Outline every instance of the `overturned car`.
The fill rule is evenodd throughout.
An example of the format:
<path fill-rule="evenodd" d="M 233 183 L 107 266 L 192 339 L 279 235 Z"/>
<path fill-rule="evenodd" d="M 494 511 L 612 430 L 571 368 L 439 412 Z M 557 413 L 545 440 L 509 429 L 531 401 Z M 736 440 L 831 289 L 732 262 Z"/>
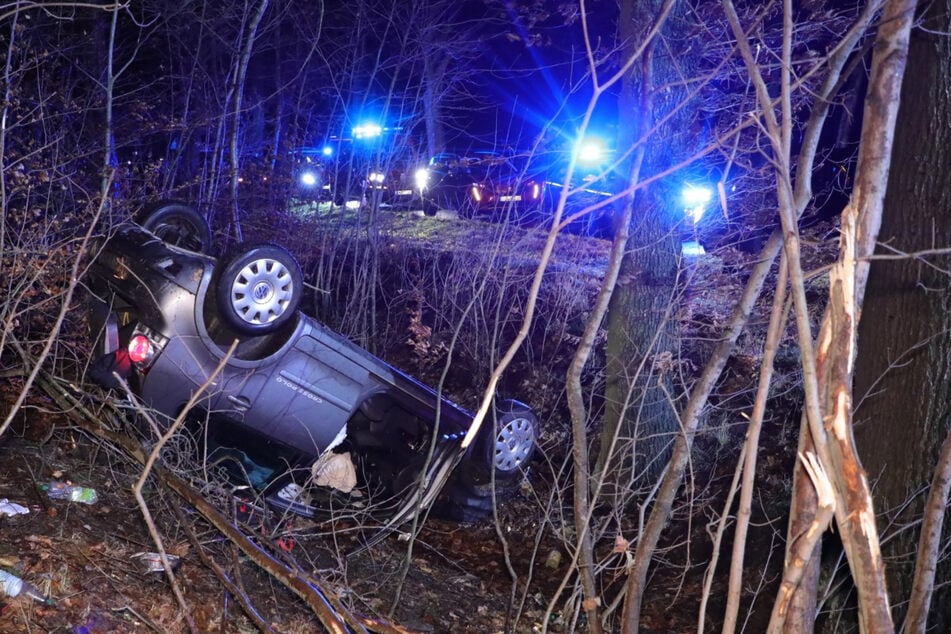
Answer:
<path fill-rule="evenodd" d="M 211 234 L 203 217 L 186 204 L 165 201 L 151 206 L 96 245 L 90 270 L 91 324 L 96 348 L 91 378 L 108 388 L 127 388 L 166 425 L 184 413 L 187 428 L 199 439 L 207 461 L 229 465 L 229 472 L 263 497 L 270 506 L 307 516 L 348 509 L 363 509 L 396 524 L 431 506 L 458 520 L 474 521 L 491 511 L 493 492 L 515 487 L 534 453 L 539 424 L 531 409 L 516 400 L 497 401 L 476 438 L 463 442 L 474 415 L 299 311 L 304 279 L 297 261 L 283 248 L 269 244 L 243 245 L 221 259 L 209 255 Z"/>

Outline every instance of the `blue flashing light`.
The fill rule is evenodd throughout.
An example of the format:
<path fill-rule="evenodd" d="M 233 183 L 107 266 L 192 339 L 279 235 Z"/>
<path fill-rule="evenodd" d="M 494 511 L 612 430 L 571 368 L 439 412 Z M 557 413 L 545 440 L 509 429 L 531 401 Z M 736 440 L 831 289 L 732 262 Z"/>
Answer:
<path fill-rule="evenodd" d="M 685 214 L 695 223 L 699 222 L 713 198 L 713 191 L 711 187 L 688 184 L 683 187 L 681 196 Z"/>
<path fill-rule="evenodd" d="M 593 166 L 600 165 L 604 160 L 606 156 L 606 144 L 602 139 L 594 137 L 587 137 L 579 140 L 575 146 L 576 157 L 579 164 L 586 166 Z"/>
<path fill-rule="evenodd" d="M 383 130 L 380 125 L 372 123 L 364 123 L 366 124 L 359 125 L 353 128 L 353 134 L 356 139 L 365 139 L 374 138 L 380 136 Z"/>
<path fill-rule="evenodd" d="M 704 186 L 699 186 L 686 184 L 682 192 L 683 202 L 686 207 L 693 207 L 699 205 L 705 205 L 711 201 L 713 196 L 712 188 Z"/>
<path fill-rule="evenodd" d="M 595 163 L 600 161 L 602 154 L 603 148 L 593 143 L 588 143 L 579 148 L 579 161 L 590 164 L 591 163 Z"/>
<path fill-rule="evenodd" d="M 327 156 L 328 157 L 332 155 L 333 155 L 333 149 L 331 146 L 327 145 L 322 148 L 321 152 L 323 156 Z"/>

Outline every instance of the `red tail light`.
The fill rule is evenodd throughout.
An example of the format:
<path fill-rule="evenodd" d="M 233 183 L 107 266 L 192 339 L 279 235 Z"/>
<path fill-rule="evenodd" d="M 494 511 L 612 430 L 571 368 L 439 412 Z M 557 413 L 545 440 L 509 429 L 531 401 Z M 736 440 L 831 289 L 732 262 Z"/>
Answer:
<path fill-rule="evenodd" d="M 154 352 L 154 348 L 152 343 L 146 335 L 136 334 L 131 339 L 128 346 L 129 357 L 134 364 L 141 365 L 146 365 L 151 362 Z"/>

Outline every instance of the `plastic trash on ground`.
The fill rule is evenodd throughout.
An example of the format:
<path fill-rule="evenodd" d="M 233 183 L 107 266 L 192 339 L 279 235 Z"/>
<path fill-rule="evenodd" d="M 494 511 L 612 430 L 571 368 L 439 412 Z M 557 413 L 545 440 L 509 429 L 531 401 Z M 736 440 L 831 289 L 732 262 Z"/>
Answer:
<path fill-rule="evenodd" d="M 165 570 L 160 554 L 155 552 L 140 552 L 130 556 L 141 561 L 147 572 L 164 572 Z M 176 570 L 180 564 L 180 558 L 174 555 L 166 554 L 167 559 L 173 570 Z"/>
<path fill-rule="evenodd" d="M 21 505 L 11 502 L 8 499 L 4 498 L 0 500 L 0 516 L 12 516 L 29 513 L 29 509 Z"/>
<path fill-rule="evenodd" d="M 0 569 L 0 594 L 13 598 L 22 595 L 30 598 L 38 602 L 49 603 L 49 599 L 38 589 L 34 586 L 15 575 Z"/>
<path fill-rule="evenodd" d="M 77 502 L 87 504 L 95 504 L 99 498 L 95 489 L 73 485 L 65 482 L 53 481 L 42 486 L 43 489 L 51 499 L 65 499 L 73 502 Z"/>

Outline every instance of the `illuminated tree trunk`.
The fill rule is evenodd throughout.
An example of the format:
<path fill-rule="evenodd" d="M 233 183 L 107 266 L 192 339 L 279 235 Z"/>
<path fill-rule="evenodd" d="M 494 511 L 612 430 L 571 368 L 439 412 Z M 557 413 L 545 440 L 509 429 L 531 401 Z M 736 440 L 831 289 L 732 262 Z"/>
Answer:
<path fill-rule="evenodd" d="M 864 399 L 856 414 L 856 439 L 873 487 L 878 510 L 896 509 L 912 499 L 899 515 L 897 524 L 886 525 L 884 516 L 879 523 L 883 536 L 920 518 L 925 499 L 921 492 L 929 481 L 951 418 L 951 257 L 947 254 L 879 261 L 872 264 L 860 334 L 855 397 Z M 915 71 L 905 75 L 885 211 L 877 254 L 912 253 L 951 245 L 951 153 L 948 148 L 951 141 L 951 42 L 947 35 L 951 13 L 951 0 L 942 0 L 928 6 L 925 28 L 914 31 L 909 52 L 909 68 Z M 884 543 L 890 594 L 897 609 L 902 612 L 908 595 L 919 526 Z M 951 630 L 951 572 L 946 565 L 938 568 L 937 590 L 928 624 L 930 632 Z"/>
<path fill-rule="evenodd" d="M 663 358 L 674 360 L 678 355 L 678 344 L 670 310 L 678 266 L 679 246 L 676 228 L 677 217 L 669 190 L 671 184 L 660 181 L 646 190 L 639 190 L 634 199 L 629 241 L 607 317 L 606 371 L 604 422 L 595 474 L 604 476 L 606 494 L 615 496 L 615 503 L 623 503 L 623 496 L 635 486 L 655 480 L 667 463 L 674 432 L 678 429 L 677 413 L 669 398 L 673 393 L 669 376 L 662 371 L 671 365 L 658 362 Z M 619 101 L 620 119 L 627 124 L 619 129 L 617 148 L 630 148 L 677 103 L 677 91 L 669 89 L 656 95 L 652 92 L 674 72 L 674 60 L 650 49 L 624 80 Z M 663 1 L 654 0 L 645 3 L 625 2 L 620 7 L 619 34 L 631 57 L 642 43 L 647 31 L 662 12 Z M 648 147 L 640 174 L 655 174 L 686 155 L 686 136 L 673 131 L 686 128 L 677 116 L 650 138 L 663 141 L 663 148 Z"/>
<path fill-rule="evenodd" d="M 261 0 L 251 18 L 242 46 L 241 53 L 235 68 L 235 78 L 230 93 L 233 99 L 232 118 L 232 125 L 230 138 L 229 151 L 231 166 L 231 192 L 233 202 L 231 224 L 234 238 L 240 243 L 243 239 L 243 234 L 239 210 L 239 193 L 238 195 L 240 158 L 239 151 L 239 140 L 241 128 L 242 110 L 246 85 L 247 71 L 251 56 L 258 33 L 258 28 L 268 7 L 269 0 Z"/>
<path fill-rule="evenodd" d="M 857 330 L 864 303 L 871 255 L 879 235 L 894 140 L 900 89 L 907 59 L 908 39 L 913 17 L 915 0 L 886 0 L 872 56 L 870 85 L 865 100 L 862 132 L 855 181 L 849 203 L 841 214 L 839 257 L 829 272 L 829 304 L 813 350 L 798 251 L 799 236 L 792 214 L 782 213 L 786 255 L 790 259 L 806 399 L 803 434 L 810 434 L 816 454 L 800 455 L 800 463 L 811 462 L 810 479 L 818 498 L 818 514 L 806 533 L 795 533 L 795 513 L 788 538 L 784 577 L 774 608 L 769 632 L 781 632 L 796 592 L 813 591 L 797 581 L 807 563 L 815 556 L 818 537 L 828 526 L 833 513 L 849 566 L 858 602 L 858 622 L 861 632 L 893 632 L 894 628 L 884 576 L 884 564 L 868 478 L 859 458 L 854 436 L 853 413 L 856 401 L 853 392 Z M 784 189 L 778 189 L 780 205 L 784 210 Z M 786 4 L 786 21 L 791 22 L 789 8 Z M 799 602 L 799 610 L 808 606 L 808 602 Z M 797 486 L 805 483 L 804 478 L 797 478 Z"/>
<path fill-rule="evenodd" d="M 425 55 L 423 61 L 424 71 L 423 108 L 425 120 L 427 154 L 431 156 L 445 150 L 445 136 L 441 121 L 441 106 L 438 94 L 440 85 L 447 69 L 448 57 L 437 60 Z"/>

